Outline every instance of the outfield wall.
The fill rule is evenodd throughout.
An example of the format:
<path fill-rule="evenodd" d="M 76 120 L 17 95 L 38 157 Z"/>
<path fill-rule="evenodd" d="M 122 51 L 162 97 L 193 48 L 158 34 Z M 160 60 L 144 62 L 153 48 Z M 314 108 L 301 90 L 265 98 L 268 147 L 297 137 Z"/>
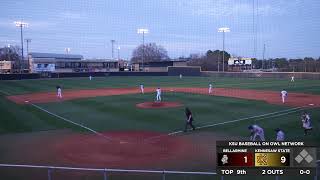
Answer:
<path fill-rule="evenodd" d="M 62 78 L 81 77 L 87 77 L 91 76 L 96 77 L 117 76 L 168 76 L 168 72 L 90 72 L 92 73 L 86 72 L 82 72 L 84 73 L 39 73 L 19 74 L 0 74 L 0 80 L 13 80 L 32 79 L 51 78 Z"/>
<path fill-rule="evenodd" d="M 187 71 L 191 69 L 178 68 L 180 69 L 171 68 L 168 72 L 94 72 L 90 73 L 86 72 L 80 73 L 40 73 L 18 74 L 0 74 L 0 80 L 11 80 L 30 79 L 53 78 L 60 78 L 83 77 L 89 77 L 90 75 L 94 77 L 118 76 L 178 76 L 181 74 L 184 76 L 197 76 L 214 77 L 219 78 L 219 77 L 242 78 L 265 78 L 286 79 L 290 79 L 293 74 L 296 79 L 303 79 L 320 80 L 320 73 L 306 73 L 300 72 L 296 73 L 288 72 L 273 72 L 253 73 L 231 72 L 219 72 L 203 71 L 199 72 L 196 68 L 194 71 Z"/>
<path fill-rule="evenodd" d="M 179 76 L 180 74 L 184 76 L 201 76 L 201 67 L 195 66 L 169 66 L 168 69 L 168 75 L 171 76 Z"/>
<path fill-rule="evenodd" d="M 201 74 L 202 76 L 217 77 L 215 78 L 221 77 L 240 78 L 266 78 L 285 79 L 290 79 L 293 75 L 295 78 L 296 79 L 303 79 L 320 80 L 320 73 L 316 73 L 296 72 L 257 72 L 253 73 L 235 72 L 218 72 L 206 71 L 202 71 Z"/>

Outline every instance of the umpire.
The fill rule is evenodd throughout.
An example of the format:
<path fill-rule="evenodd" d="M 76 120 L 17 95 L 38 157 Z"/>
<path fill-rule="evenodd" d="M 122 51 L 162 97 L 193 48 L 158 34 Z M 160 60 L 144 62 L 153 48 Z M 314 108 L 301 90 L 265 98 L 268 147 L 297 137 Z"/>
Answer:
<path fill-rule="evenodd" d="M 195 130 L 195 126 L 193 124 L 193 120 L 192 113 L 188 107 L 186 107 L 185 110 L 185 114 L 187 119 L 186 120 L 185 128 L 184 132 L 186 132 L 188 128 L 188 126 L 191 126 L 193 130 Z"/>

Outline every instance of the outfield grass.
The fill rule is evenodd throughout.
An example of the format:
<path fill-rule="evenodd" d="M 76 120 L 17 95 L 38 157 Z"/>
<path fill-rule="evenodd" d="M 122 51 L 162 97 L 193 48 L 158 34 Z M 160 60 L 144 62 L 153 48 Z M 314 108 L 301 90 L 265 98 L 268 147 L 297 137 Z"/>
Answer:
<path fill-rule="evenodd" d="M 296 82 L 292 83 L 287 80 L 280 79 L 244 78 L 223 78 L 201 77 L 183 77 L 183 79 L 179 79 L 178 77 L 155 77 L 103 77 L 95 78 L 91 81 L 87 78 L 77 78 L 55 79 L 24 80 L 6 81 L 0 81 L 0 91 L 10 93 L 11 95 L 47 91 L 55 91 L 56 85 L 61 85 L 65 89 L 93 89 L 107 87 L 137 87 L 138 89 L 140 83 L 144 84 L 147 88 L 149 86 L 156 87 L 154 86 L 167 87 L 208 87 L 208 83 L 213 83 L 214 87 L 236 88 L 249 89 L 271 90 L 278 91 L 285 89 L 289 92 L 298 92 L 314 94 L 320 94 L 320 80 L 296 80 Z"/>
<path fill-rule="evenodd" d="M 95 78 L 91 81 L 87 78 L 10 81 L 0 81 L 0 111 L 2 115 L 0 123 L 0 134 L 5 134 L 25 132 L 34 132 L 47 130 L 67 128 L 77 132 L 88 132 L 83 129 L 71 124 L 29 105 L 18 105 L 6 99 L 5 94 L 9 95 L 39 92 L 55 91 L 55 85 L 60 85 L 65 89 L 91 89 L 107 87 L 117 88 L 122 87 L 138 87 L 141 82 L 146 86 L 175 87 L 207 87 L 209 83 L 213 83 L 215 87 L 251 89 L 280 91 L 284 88 L 289 92 L 297 92 L 315 94 L 320 94 L 320 81 L 312 80 L 298 80 L 292 84 L 288 80 L 264 79 L 221 78 L 217 79 L 206 77 L 185 77 L 181 80 L 177 77 L 106 77 L 104 78 Z M 167 133 L 182 130 L 184 126 L 184 107 L 169 109 L 138 109 L 134 106 L 139 102 L 154 101 L 154 94 L 125 95 L 88 98 L 52 103 L 38 104 L 43 108 L 53 113 L 101 132 L 114 131 L 143 130 Z M 262 101 L 256 101 L 225 97 L 208 96 L 193 94 L 171 92 L 162 94 L 164 101 L 178 101 L 191 108 L 193 112 L 196 126 L 209 125 L 267 113 L 289 109 L 289 107 L 268 104 Z M 257 118 L 210 127 L 199 130 L 199 132 L 212 132 L 231 136 L 248 137 L 247 126 L 254 123 L 261 125 L 265 130 L 266 140 L 274 140 L 275 133 L 273 129 L 280 127 L 285 131 L 287 140 L 308 140 L 320 143 L 320 121 L 320 108 L 308 110 L 312 116 L 314 131 L 308 136 L 304 136 L 299 118 L 301 111 L 281 116 L 262 119 Z M 196 178 L 184 175 L 183 179 L 209 179 L 205 176 Z M 131 176 L 122 176 L 114 179 L 136 179 Z M 248 179 L 240 177 L 225 177 L 225 179 Z M 271 180 L 275 177 L 265 177 L 260 179 Z M 175 175 L 169 175 L 168 179 L 176 179 Z M 295 179 L 284 177 L 280 179 Z M 216 176 L 217 180 L 221 178 Z"/>

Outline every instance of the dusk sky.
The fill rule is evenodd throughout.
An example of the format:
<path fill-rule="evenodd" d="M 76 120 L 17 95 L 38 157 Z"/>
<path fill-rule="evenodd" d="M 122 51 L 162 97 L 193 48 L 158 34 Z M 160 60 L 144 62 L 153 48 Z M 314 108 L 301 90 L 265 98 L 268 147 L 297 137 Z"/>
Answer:
<path fill-rule="evenodd" d="M 320 54 L 320 0 L 255 0 L 256 51 L 254 51 L 253 4 L 253 0 L 118 0 L 114 1 L 108 0 L 1 0 L 0 23 L 0 46 L 13 45 L 20 45 L 20 31 L 13 22 L 21 19 L 29 24 L 29 27 L 24 29 L 24 38 L 31 38 L 30 51 L 35 52 L 64 53 L 64 49 L 70 47 L 72 54 L 82 54 L 86 58 L 111 58 L 111 39 L 116 40 L 115 50 L 120 45 L 120 57 L 125 58 L 130 58 L 134 48 L 142 43 L 142 35 L 136 33 L 138 28 L 148 28 L 150 33 L 145 36 L 145 43 L 154 42 L 166 48 L 170 57 L 188 56 L 192 53 L 204 53 L 209 49 L 222 49 L 222 34 L 218 32 L 218 27 L 229 27 L 231 32 L 226 34 L 226 50 L 233 55 L 248 57 L 254 57 L 261 58 L 263 53 L 263 44 L 266 44 L 266 58 L 281 57 L 293 58 L 312 57 L 318 58 Z"/>

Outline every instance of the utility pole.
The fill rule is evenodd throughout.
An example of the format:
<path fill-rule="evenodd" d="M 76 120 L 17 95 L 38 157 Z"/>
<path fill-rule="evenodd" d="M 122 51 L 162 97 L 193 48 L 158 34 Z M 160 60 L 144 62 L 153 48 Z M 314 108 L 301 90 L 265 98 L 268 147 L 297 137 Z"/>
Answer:
<path fill-rule="evenodd" d="M 266 47 L 264 43 L 263 50 L 263 58 L 262 65 L 262 69 L 264 69 L 264 65 L 265 57 L 265 49 Z"/>
<path fill-rule="evenodd" d="M 30 70 L 30 65 L 29 52 L 29 43 L 31 43 L 31 39 L 25 39 L 25 40 L 27 44 L 27 56 L 28 62 L 29 72 Z"/>
<path fill-rule="evenodd" d="M 118 51 L 118 60 L 120 60 L 120 47 L 119 45 L 117 49 Z"/>
<path fill-rule="evenodd" d="M 220 66 L 219 68 L 220 62 L 220 51 L 219 49 L 218 56 L 218 63 L 217 61 L 218 67 L 218 72 L 220 72 Z"/>
<path fill-rule="evenodd" d="M 112 59 L 114 59 L 114 46 L 115 40 L 111 40 L 112 48 Z"/>

